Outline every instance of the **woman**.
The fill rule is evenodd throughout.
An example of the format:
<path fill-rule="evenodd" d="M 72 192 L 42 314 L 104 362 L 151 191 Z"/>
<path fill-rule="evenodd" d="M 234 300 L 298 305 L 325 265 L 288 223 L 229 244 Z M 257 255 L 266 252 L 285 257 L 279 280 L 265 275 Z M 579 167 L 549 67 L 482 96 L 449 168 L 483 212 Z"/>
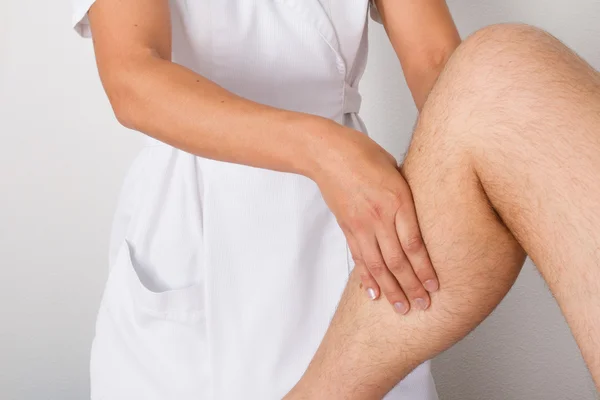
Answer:
<path fill-rule="evenodd" d="M 438 289 L 436 277 L 422 242 L 408 186 L 398 171 L 395 159 L 368 137 L 357 114 L 360 108 L 359 81 L 366 62 L 368 0 L 197 0 L 75 0 L 74 26 L 82 36 L 93 36 L 100 76 L 117 118 L 125 126 L 147 134 L 148 141 L 126 177 L 113 228 L 110 253 L 111 270 L 98 317 L 91 364 L 92 399 L 274 399 L 283 397 L 303 373 L 325 332 L 352 267 L 361 268 L 365 293 L 374 299 L 383 295 L 399 314 L 429 307 L 429 293 Z M 442 67 L 459 40 L 444 0 L 413 1 L 381 0 L 377 3 L 419 109 Z M 427 363 L 398 386 L 387 398 L 422 400 L 437 399 Z"/>

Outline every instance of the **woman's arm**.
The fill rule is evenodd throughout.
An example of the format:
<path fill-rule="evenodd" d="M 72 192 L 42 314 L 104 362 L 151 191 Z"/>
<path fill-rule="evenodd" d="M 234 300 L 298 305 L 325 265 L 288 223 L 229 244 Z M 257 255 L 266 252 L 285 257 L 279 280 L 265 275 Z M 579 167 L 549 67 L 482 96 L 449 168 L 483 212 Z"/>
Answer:
<path fill-rule="evenodd" d="M 324 118 L 281 110 L 256 103 L 237 96 L 198 74 L 171 61 L 171 31 L 168 0 L 98 0 L 92 7 L 89 14 L 99 72 L 104 87 L 117 118 L 124 126 L 147 134 L 176 147 L 203 157 L 269 169 L 310 175 L 318 160 L 317 147 L 324 132 L 331 138 L 341 133 L 336 124 Z"/>
<path fill-rule="evenodd" d="M 382 292 L 399 313 L 407 313 L 412 305 L 425 309 L 430 303 L 429 291 L 438 290 L 437 278 L 422 242 L 410 191 L 406 182 L 398 172 L 396 160 L 366 135 L 321 117 L 277 109 L 256 103 L 235 95 L 188 69 L 171 62 L 171 31 L 168 0 L 97 0 L 89 15 L 100 76 L 116 115 L 122 124 L 193 154 L 207 158 L 274 170 L 297 173 L 307 176 L 317 183 L 328 206 L 336 217 L 348 240 L 367 293 L 376 299 Z"/>
<path fill-rule="evenodd" d="M 459 45 L 461 40 L 445 0 L 374 0 L 381 15 L 384 26 L 402 66 L 406 80 L 418 110 L 421 110 L 438 77 L 450 56 Z"/>

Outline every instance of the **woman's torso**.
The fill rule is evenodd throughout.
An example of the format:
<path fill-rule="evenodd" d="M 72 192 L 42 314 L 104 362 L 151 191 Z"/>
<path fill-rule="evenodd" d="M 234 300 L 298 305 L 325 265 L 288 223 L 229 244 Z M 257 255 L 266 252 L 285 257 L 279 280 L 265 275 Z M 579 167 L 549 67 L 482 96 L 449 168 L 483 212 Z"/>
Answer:
<path fill-rule="evenodd" d="M 99 315 L 92 357 L 92 385 L 97 397 L 160 399 L 274 399 L 281 398 L 301 376 L 326 331 L 352 266 L 345 239 L 314 182 L 302 176 L 265 170 L 199 158 L 150 139 L 126 179 L 113 226 L 111 242 L 111 272 Z M 280 108 L 319 115 L 365 131 L 357 115 L 361 103 L 357 85 L 366 63 L 368 0 L 172 0 L 173 60 L 197 72 L 242 97 Z M 437 400 L 427 365 L 421 367 L 390 395 L 390 399 Z"/>

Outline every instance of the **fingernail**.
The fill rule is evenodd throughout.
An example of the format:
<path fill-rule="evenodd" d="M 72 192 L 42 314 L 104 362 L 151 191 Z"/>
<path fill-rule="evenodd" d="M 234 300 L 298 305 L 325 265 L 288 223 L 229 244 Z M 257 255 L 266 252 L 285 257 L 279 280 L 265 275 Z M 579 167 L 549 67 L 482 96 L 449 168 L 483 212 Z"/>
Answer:
<path fill-rule="evenodd" d="M 432 280 L 428 280 L 423 284 L 425 289 L 429 292 L 434 292 L 438 290 L 439 288 L 438 282 L 436 280 L 430 279 Z"/>
<path fill-rule="evenodd" d="M 367 291 L 367 293 L 369 297 L 371 300 L 375 300 L 376 298 L 376 293 L 374 289 L 370 288 L 368 288 Z"/>
<path fill-rule="evenodd" d="M 405 303 L 398 302 L 394 304 L 394 307 L 398 313 L 402 314 L 406 314 L 408 312 L 408 308 Z"/>
<path fill-rule="evenodd" d="M 423 299 L 422 298 L 418 298 L 414 301 L 417 306 L 418 309 L 422 310 L 426 310 L 428 306 L 427 302 Z"/>

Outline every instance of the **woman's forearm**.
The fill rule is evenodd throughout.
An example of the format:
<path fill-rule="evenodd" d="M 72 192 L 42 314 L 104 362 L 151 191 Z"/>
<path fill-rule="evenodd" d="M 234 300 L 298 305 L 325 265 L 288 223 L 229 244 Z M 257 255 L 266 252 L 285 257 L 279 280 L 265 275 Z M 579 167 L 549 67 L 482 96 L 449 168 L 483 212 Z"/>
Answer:
<path fill-rule="evenodd" d="M 403 67 L 406 81 L 411 93 L 417 109 L 421 111 L 429 95 L 446 64 L 453 52 L 461 42 L 459 41 L 449 43 L 441 49 L 432 50 L 430 54 L 421 61 L 413 63 L 416 65 L 406 66 Z"/>
<path fill-rule="evenodd" d="M 316 166 L 318 154 L 318 144 L 323 135 L 336 135 L 341 128 L 332 121 L 311 115 L 286 111 L 263 105 L 241 98 L 187 68 L 155 56 L 129 58 L 126 65 L 112 66 L 110 71 L 101 71 L 104 85 L 116 115 L 123 125 L 147 134 L 159 140 L 196 155 L 212 159 L 242 164 L 262 168 L 308 175 Z"/>
<path fill-rule="evenodd" d="M 418 109 L 421 110 L 430 92 L 448 60 L 461 41 L 460 37 L 445 0 L 376 0 L 377 7 L 381 15 L 384 26 L 402 66 L 406 81 Z"/>

